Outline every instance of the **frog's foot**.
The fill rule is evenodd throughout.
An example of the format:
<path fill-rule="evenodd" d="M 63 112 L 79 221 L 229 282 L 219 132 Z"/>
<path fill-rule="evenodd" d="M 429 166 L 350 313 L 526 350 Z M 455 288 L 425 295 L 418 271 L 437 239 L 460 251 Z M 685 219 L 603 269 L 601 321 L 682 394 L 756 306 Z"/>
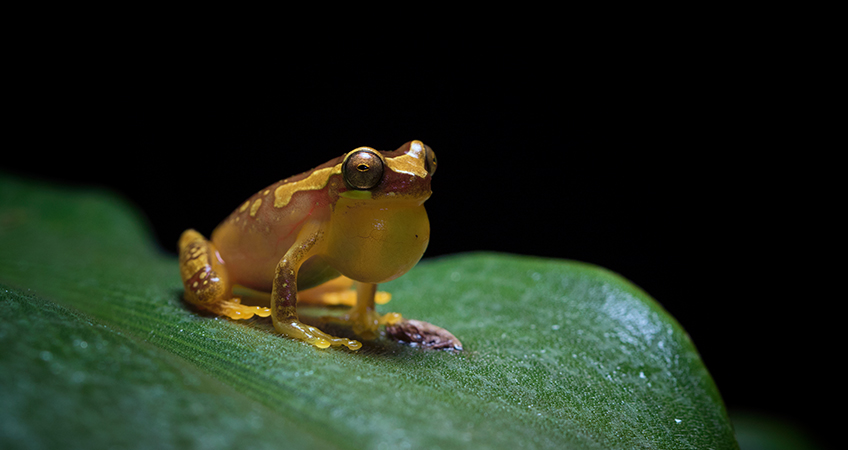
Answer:
<path fill-rule="evenodd" d="M 274 321 L 274 325 L 276 330 L 284 335 L 313 345 L 319 348 L 324 348 L 343 345 L 347 347 L 351 350 L 358 350 L 362 345 L 359 341 L 343 338 L 335 337 L 328 334 L 315 327 L 304 324 L 296 319 L 290 319 L 285 321 Z"/>
<path fill-rule="evenodd" d="M 412 345 L 433 349 L 443 349 L 461 351 L 463 348 L 461 342 L 451 333 L 443 328 L 422 321 L 405 319 L 397 322 L 386 327 L 386 332 L 392 339 Z"/>
<path fill-rule="evenodd" d="M 256 315 L 262 317 L 267 317 L 271 315 L 271 309 L 266 307 L 243 305 L 238 297 L 225 301 L 221 301 L 213 305 L 204 306 L 212 312 L 237 320 L 244 319 L 249 319 Z"/>
<path fill-rule="evenodd" d="M 306 304 L 312 304 L 334 306 L 338 305 L 351 306 L 355 306 L 357 299 L 357 295 L 355 290 L 350 290 L 338 292 L 311 293 L 307 290 L 298 294 L 299 302 Z M 375 298 L 375 303 L 380 304 L 387 304 L 391 299 L 391 293 L 381 291 L 376 293 Z"/>
<path fill-rule="evenodd" d="M 363 338 L 368 340 L 375 339 L 378 334 L 377 332 L 380 325 L 392 325 L 401 322 L 403 319 L 400 313 L 389 313 L 382 315 L 372 310 L 370 310 L 364 313 L 354 307 L 350 312 L 342 316 L 325 316 L 320 319 L 327 323 L 336 323 L 351 327 L 352 331 Z"/>
<path fill-rule="evenodd" d="M 298 292 L 298 301 L 302 304 L 328 305 L 333 306 L 337 305 L 354 306 L 357 300 L 357 295 L 355 290 L 351 289 L 354 281 L 349 278 L 342 276 L 315 287 Z M 387 292 L 376 292 L 375 299 L 375 303 L 380 304 L 388 303 L 391 299 L 391 294 Z"/>

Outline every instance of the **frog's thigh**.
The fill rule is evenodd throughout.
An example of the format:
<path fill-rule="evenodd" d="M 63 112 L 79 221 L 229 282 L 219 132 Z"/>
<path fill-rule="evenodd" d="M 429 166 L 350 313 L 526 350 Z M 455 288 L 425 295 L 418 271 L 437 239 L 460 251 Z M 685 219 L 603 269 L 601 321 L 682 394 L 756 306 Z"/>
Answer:
<path fill-rule="evenodd" d="M 305 304 L 328 305 L 338 305 L 353 306 L 356 304 L 357 296 L 356 291 L 352 289 L 354 280 L 344 276 L 341 276 L 315 287 L 298 292 L 299 302 Z M 391 293 L 381 291 L 376 293 L 375 300 L 376 304 L 383 304 L 388 303 L 391 299 Z"/>
<path fill-rule="evenodd" d="M 255 314 L 266 317 L 270 314 L 270 309 L 266 308 L 242 305 L 239 299 L 232 297 L 232 289 L 224 263 L 213 244 L 195 230 L 190 229 L 183 232 L 178 244 L 181 275 L 185 290 L 184 298 L 190 303 L 214 313 L 236 319 L 246 319 L 251 317 Z"/>

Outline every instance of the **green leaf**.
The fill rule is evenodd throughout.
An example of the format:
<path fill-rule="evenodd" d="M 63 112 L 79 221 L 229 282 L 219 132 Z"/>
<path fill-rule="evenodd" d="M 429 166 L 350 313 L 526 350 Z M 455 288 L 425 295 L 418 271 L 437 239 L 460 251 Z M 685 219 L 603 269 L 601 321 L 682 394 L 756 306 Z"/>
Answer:
<path fill-rule="evenodd" d="M 336 348 L 323 350 L 276 335 L 268 318 L 237 322 L 199 314 L 182 301 L 177 259 L 158 250 L 141 215 L 116 196 L 97 191 L 50 187 L 0 175 L 0 448 L 236 448 L 655 448 L 738 449 L 720 394 L 684 329 L 648 295 L 615 273 L 579 262 L 487 253 L 466 254 L 423 261 L 407 275 L 383 286 L 395 299 L 381 308 L 445 327 L 461 340 L 466 350 L 458 353 L 416 349 L 382 338 L 366 343 L 358 353 Z"/>

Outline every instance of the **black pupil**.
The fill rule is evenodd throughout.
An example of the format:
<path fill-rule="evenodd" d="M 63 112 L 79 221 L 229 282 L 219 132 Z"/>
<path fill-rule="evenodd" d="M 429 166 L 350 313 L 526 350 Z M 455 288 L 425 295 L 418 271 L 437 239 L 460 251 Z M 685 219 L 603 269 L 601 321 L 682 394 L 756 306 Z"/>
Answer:
<path fill-rule="evenodd" d="M 357 170 L 361 171 L 359 172 L 364 172 L 368 170 L 369 168 L 368 164 L 362 163 L 357 166 Z"/>

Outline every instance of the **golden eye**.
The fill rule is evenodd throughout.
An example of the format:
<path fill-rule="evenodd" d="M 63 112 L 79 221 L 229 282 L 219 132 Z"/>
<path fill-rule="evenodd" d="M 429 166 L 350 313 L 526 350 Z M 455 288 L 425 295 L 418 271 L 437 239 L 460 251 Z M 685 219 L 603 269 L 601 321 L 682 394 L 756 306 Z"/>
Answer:
<path fill-rule="evenodd" d="M 425 145 L 425 167 L 428 173 L 432 177 L 436 170 L 437 165 L 436 156 L 433 150 L 429 146 Z"/>
<path fill-rule="evenodd" d="M 345 159 L 342 166 L 342 173 L 345 181 L 349 187 L 359 190 L 364 190 L 371 189 L 379 183 L 383 174 L 383 161 L 380 155 L 369 149 L 359 149 L 348 154 Z"/>

